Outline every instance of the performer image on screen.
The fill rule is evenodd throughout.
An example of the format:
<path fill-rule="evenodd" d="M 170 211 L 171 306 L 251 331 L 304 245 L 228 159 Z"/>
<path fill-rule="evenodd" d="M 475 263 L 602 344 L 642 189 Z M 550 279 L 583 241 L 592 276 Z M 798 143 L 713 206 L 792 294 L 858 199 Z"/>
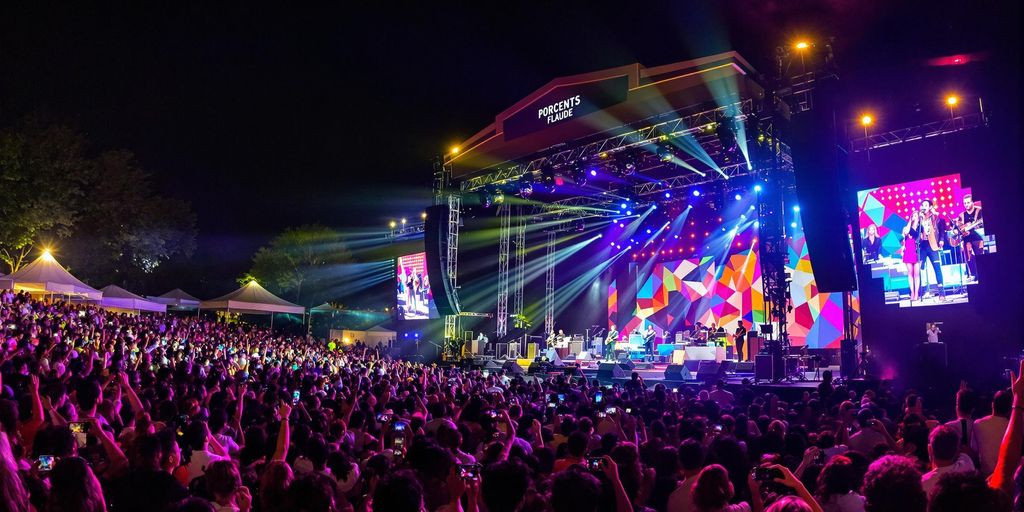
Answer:
<path fill-rule="evenodd" d="M 604 351 L 605 359 L 609 360 L 614 359 L 614 350 L 615 344 L 618 340 L 619 334 L 615 324 L 611 324 L 611 325 L 604 342 Z"/>
<path fill-rule="evenodd" d="M 862 244 L 862 248 L 864 252 L 864 260 L 869 262 L 877 260 L 879 256 L 881 245 L 881 240 L 876 226 L 873 224 L 868 226 L 865 237 Z"/>
<path fill-rule="evenodd" d="M 746 339 L 747 330 L 744 326 L 742 321 L 739 321 L 734 336 L 734 341 L 736 349 L 736 353 L 738 360 L 743 361 L 748 359 L 744 357 L 744 347 Z"/>
<path fill-rule="evenodd" d="M 929 259 L 934 271 L 939 301 L 945 301 L 945 293 L 939 253 L 944 247 L 944 222 L 936 213 L 931 200 L 925 199 L 920 205 L 920 224 L 918 244 L 918 261 L 923 266 Z"/>
<path fill-rule="evenodd" d="M 902 261 L 906 265 L 910 292 L 910 298 L 911 302 L 919 300 L 920 278 L 920 265 L 918 260 L 917 239 L 919 238 L 920 218 L 916 211 L 912 216 L 910 222 L 903 229 L 903 243 L 901 248 L 898 250 L 902 252 Z"/>
<path fill-rule="evenodd" d="M 966 194 L 963 199 L 964 212 L 960 212 L 956 222 L 964 243 L 964 249 L 967 262 L 968 281 L 978 281 L 976 257 L 982 253 L 984 241 L 981 233 L 984 228 L 981 205 L 974 202 L 971 194 Z"/>
<path fill-rule="evenodd" d="M 942 332 L 935 323 L 927 323 L 926 326 L 926 334 L 928 343 L 939 343 L 938 335 Z"/>

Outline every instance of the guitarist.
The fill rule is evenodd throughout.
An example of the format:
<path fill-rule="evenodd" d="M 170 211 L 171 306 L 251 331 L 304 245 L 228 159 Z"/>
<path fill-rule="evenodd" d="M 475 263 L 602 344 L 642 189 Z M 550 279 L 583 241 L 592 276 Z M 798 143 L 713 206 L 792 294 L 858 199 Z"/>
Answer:
<path fill-rule="evenodd" d="M 945 227 L 941 218 L 937 215 L 933 205 L 933 200 L 926 199 L 921 202 L 920 209 L 920 223 L 919 232 L 921 236 L 918 241 L 918 259 L 923 269 L 927 260 L 930 260 L 934 271 L 939 299 L 940 303 L 945 301 L 945 292 L 939 252 L 944 248 L 944 241 L 942 237 L 945 233 Z"/>
<path fill-rule="evenodd" d="M 971 194 L 966 194 L 963 199 L 964 212 L 960 213 L 957 219 L 957 224 L 963 236 L 964 245 L 967 261 L 968 279 L 978 281 L 976 258 L 983 251 L 983 239 L 980 233 L 983 228 L 982 210 L 981 205 L 974 202 Z"/>

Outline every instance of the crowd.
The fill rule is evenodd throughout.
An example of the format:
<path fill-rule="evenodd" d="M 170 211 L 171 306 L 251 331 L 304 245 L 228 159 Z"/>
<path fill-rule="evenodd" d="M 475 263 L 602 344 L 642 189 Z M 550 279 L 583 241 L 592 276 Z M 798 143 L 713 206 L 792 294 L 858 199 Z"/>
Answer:
<path fill-rule="evenodd" d="M 886 511 L 1021 510 L 1018 471 L 1024 433 L 1024 378 L 1013 377 L 1011 387 L 986 397 L 963 384 L 947 422 L 940 422 L 912 392 L 899 399 L 887 386 L 859 394 L 827 378 L 816 390 L 791 403 L 745 386 L 740 389 L 650 386 L 637 376 L 623 383 L 601 386 L 584 378 L 559 375 L 544 379 L 391 360 L 366 347 L 332 350 L 312 339 L 279 335 L 247 325 L 165 315 L 131 316 L 66 302 L 45 302 L 6 290 L 0 292 L 2 359 L 0 366 L 0 510 L 19 511 L 415 511 L 698 511 Z"/>

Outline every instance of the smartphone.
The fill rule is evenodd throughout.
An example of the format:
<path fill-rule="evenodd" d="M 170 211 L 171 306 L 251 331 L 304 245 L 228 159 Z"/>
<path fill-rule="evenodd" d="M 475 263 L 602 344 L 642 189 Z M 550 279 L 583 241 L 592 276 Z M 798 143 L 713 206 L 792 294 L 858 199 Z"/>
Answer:
<path fill-rule="evenodd" d="M 297 391 L 293 391 L 292 400 L 292 405 L 296 405 L 299 402 L 301 395 L 300 391 L 296 390 Z"/>
<path fill-rule="evenodd" d="M 71 431 L 76 440 L 78 447 L 83 449 L 87 444 L 87 435 L 88 425 L 84 422 L 72 422 L 68 424 Z"/>
<path fill-rule="evenodd" d="M 626 408 L 625 411 L 628 414 L 632 414 L 632 408 Z"/>
<path fill-rule="evenodd" d="M 379 413 L 377 416 L 377 421 L 380 423 L 390 423 L 392 418 L 391 414 L 385 413 Z"/>
<path fill-rule="evenodd" d="M 404 448 L 404 435 L 402 436 L 395 436 L 393 444 L 393 448 L 395 452 L 402 451 Z"/>
<path fill-rule="evenodd" d="M 598 411 L 596 416 L 598 417 L 596 418 L 605 418 L 607 417 L 607 413 L 603 411 Z"/>
<path fill-rule="evenodd" d="M 600 392 L 600 391 L 595 394 L 594 399 L 595 404 L 601 404 L 603 401 L 603 392 Z"/>
<path fill-rule="evenodd" d="M 761 482 L 772 482 L 776 478 L 783 478 L 781 471 L 772 468 L 764 467 L 756 467 L 753 471 L 754 480 Z"/>
<path fill-rule="evenodd" d="M 393 426 L 393 430 L 396 432 L 403 432 L 405 431 L 407 427 L 407 423 L 403 421 L 395 421 L 394 425 Z"/>
<path fill-rule="evenodd" d="M 612 415 L 616 414 L 616 408 L 614 407 L 609 407 L 605 409 L 605 413 L 608 415 Z"/>
<path fill-rule="evenodd" d="M 713 427 L 713 431 L 716 433 L 721 433 L 723 429 L 721 425 L 714 425 Z"/>
<path fill-rule="evenodd" d="M 484 370 L 482 371 L 482 375 L 484 378 L 488 378 L 490 374 L 490 371 L 488 370 Z"/>
<path fill-rule="evenodd" d="M 558 394 L 557 397 L 557 402 L 560 404 L 564 403 L 565 399 L 565 395 L 563 394 Z"/>
<path fill-rule="evenodd" d="M 459 475 L 462 479 L 467 480 L 478 480 L 480 476 L 480 465 L 476 464 L 459 464 L 458 467 L 459 471 Z"/>
<path fill-rule="evenodd" d="M 587 469 L 591 471 L 600 471 L 603 463 L 603 459 L 599 457 L 588 457 L 586 464 Z"/>
<path fill-rule="evenodd" d="M 672 393 L 677 394 L 678 394 L 679 390 L 678 388 L 672 388 Z"/>
<path fill-rule="evenodd" d="M 556 407 L 556 403 L 552 402 L 549 402 L 548 404 L 548 408 L 554 408 Z"/>
<path fill-rule="evenodd" d="M 79 317 L 84 317 L 86 314 L 87 313 L 83 310 L 81 310 L 77 312 Z"/>
<path fill-rule="evenodd" d="M 37 465 L 38 471 L 43 472 L 47 472 L 51 471 L 56 460 L 55 456 L 51 455 L 40 455 L 37 460 Z"/>

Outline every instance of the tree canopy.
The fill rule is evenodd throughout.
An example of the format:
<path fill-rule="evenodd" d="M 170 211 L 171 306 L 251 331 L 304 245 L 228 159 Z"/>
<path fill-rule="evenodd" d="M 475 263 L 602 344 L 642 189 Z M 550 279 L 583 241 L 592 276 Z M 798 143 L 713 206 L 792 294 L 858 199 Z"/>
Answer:
<path fill-rule="evenodd" d="M 352 262 L 352 255 L 345 243 L 341 233 L 317 223 L 286 229 L 255 253 L 251 270 L 243 279 L 254 278 L 273 292 L 286 295 L 298 304 L 315 305 L 338 297 L 337 290 L 333 290 L 332 269 Z"/>

